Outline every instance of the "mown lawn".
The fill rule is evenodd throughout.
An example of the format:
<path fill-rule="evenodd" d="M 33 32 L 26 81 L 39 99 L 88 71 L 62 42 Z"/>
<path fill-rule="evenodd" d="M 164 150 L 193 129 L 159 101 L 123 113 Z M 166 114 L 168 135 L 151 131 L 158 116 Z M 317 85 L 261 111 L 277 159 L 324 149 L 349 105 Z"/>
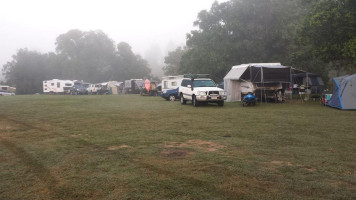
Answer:
<path fill-rule="evenodd" d="M 0 199 L 356 199 L 356 111 L 342 111 L 322 106 L 317 103 L 304 103 L 266 104 L 243 108 L 240 103 L 227 103 L 222 108 L 215 105 L 203 106 L 196 108 L 191 105 L 182 105 L 178 102 L 170 102 L 158 97 L 142 97 L 137 95 L 103 96 L 56 96 L 35 95 L 27 96 L 0 97 Z"/>

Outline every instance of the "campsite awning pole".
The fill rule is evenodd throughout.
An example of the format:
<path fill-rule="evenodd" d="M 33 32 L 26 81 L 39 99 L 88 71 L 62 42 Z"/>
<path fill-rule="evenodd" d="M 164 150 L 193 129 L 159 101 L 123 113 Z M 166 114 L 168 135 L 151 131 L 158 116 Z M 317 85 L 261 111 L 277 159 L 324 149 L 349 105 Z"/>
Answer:
<path fill-rule="evenodd" d="M 261 103 L 262 105 L 262 100 L 263 94 L 262 89 L 263 75 L 263 68 L 262 66 L 260 71 L 261 75 L 261 90 L 260 88 L 261 96 Z"/>
<path fill-rule="evenodd" d="M 307 83 L 306 84 L 306 88 L 307 100 L 309 100 L 308 86 L 309 84 L 308 72 L 306 72 L 306 79 Z"/>

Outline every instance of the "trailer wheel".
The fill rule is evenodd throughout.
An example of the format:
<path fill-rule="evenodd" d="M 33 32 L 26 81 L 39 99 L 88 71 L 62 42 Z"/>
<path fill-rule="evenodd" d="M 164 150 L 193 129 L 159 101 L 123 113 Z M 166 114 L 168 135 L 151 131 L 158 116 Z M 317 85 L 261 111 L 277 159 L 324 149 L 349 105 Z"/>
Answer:
<path fill-rule="evenodd" d="M 175 95 L 171 94 L 169 97 L 170 102 L 171 101 L 175 101 L 176 100 Z"/>

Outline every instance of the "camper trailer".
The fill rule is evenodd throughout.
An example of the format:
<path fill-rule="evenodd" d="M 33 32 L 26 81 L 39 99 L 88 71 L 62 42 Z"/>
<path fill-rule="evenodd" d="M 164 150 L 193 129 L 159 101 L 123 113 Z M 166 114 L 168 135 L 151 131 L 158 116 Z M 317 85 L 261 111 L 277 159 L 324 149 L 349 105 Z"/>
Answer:
<path fill-rule="evenodd" d="M 291 67 L 283 66 L 279 63 L 251 63 L 249 64 L 244 64 L 232 67 L 230 71 L 224 78 L 224 89 L 227 95 L 227 102 L 236 101 L 241 101 L 244 95 L 250 93 L 254 93 L 259 100 L 280 102 L 284 102 L 284 95 L 285 89 L 289 86 L 291 78 Z"/>
<path fill-rule="evenodd" d="M 162 92 L 166 91 L 167 90 L 174 89 L 180 86 L 181 83 L 183 78 L 184 78 L 183 75 L 179 75 L 177 76 L 170 76 L 162 77 L 162 81 L 161 84 L 162 88 Z"/>
<path fill-rule="evenodd" d="M 47 80 L 43 81 L 43 93 L 48 94 L 67 94 L 70 92 L 70 88 L 74 85 L 74 81 L 70 80 L 65 80 L 54 79 L 50 80 Z"/>

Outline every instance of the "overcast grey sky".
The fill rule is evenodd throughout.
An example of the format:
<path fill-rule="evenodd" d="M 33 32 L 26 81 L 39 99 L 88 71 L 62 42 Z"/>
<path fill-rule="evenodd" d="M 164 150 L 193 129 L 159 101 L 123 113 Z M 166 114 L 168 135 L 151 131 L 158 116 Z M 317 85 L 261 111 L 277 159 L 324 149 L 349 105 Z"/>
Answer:
<path fill-rule="evenodd" d="M 193 28 L 193 23 L 196 19 L 198 13 L 202 10 L 210 8 L 215 0 L 5 0 L 0 2 L 0 69 L 6 62 L 11 60 L 11 56 L 15 54 L 18 49 L 25 48 L 38 51 L 42 53 L 54 51 L 56 37 L 61 34 L 66 32 L 71 29 L 79 29 L 83 31 L 94 30 L 102 30 L 112 39 L 117 43 L 123 41 L 127 42 L 132 46 L 135 53 L 142 55 L 153 45 L 158 45 L 164 52 L 168 43 L 179 45 L 185 44 L 186 33 L 190 32 Z M 222 2 L 227 0 L 220 0 L 217 2 Z"/>

